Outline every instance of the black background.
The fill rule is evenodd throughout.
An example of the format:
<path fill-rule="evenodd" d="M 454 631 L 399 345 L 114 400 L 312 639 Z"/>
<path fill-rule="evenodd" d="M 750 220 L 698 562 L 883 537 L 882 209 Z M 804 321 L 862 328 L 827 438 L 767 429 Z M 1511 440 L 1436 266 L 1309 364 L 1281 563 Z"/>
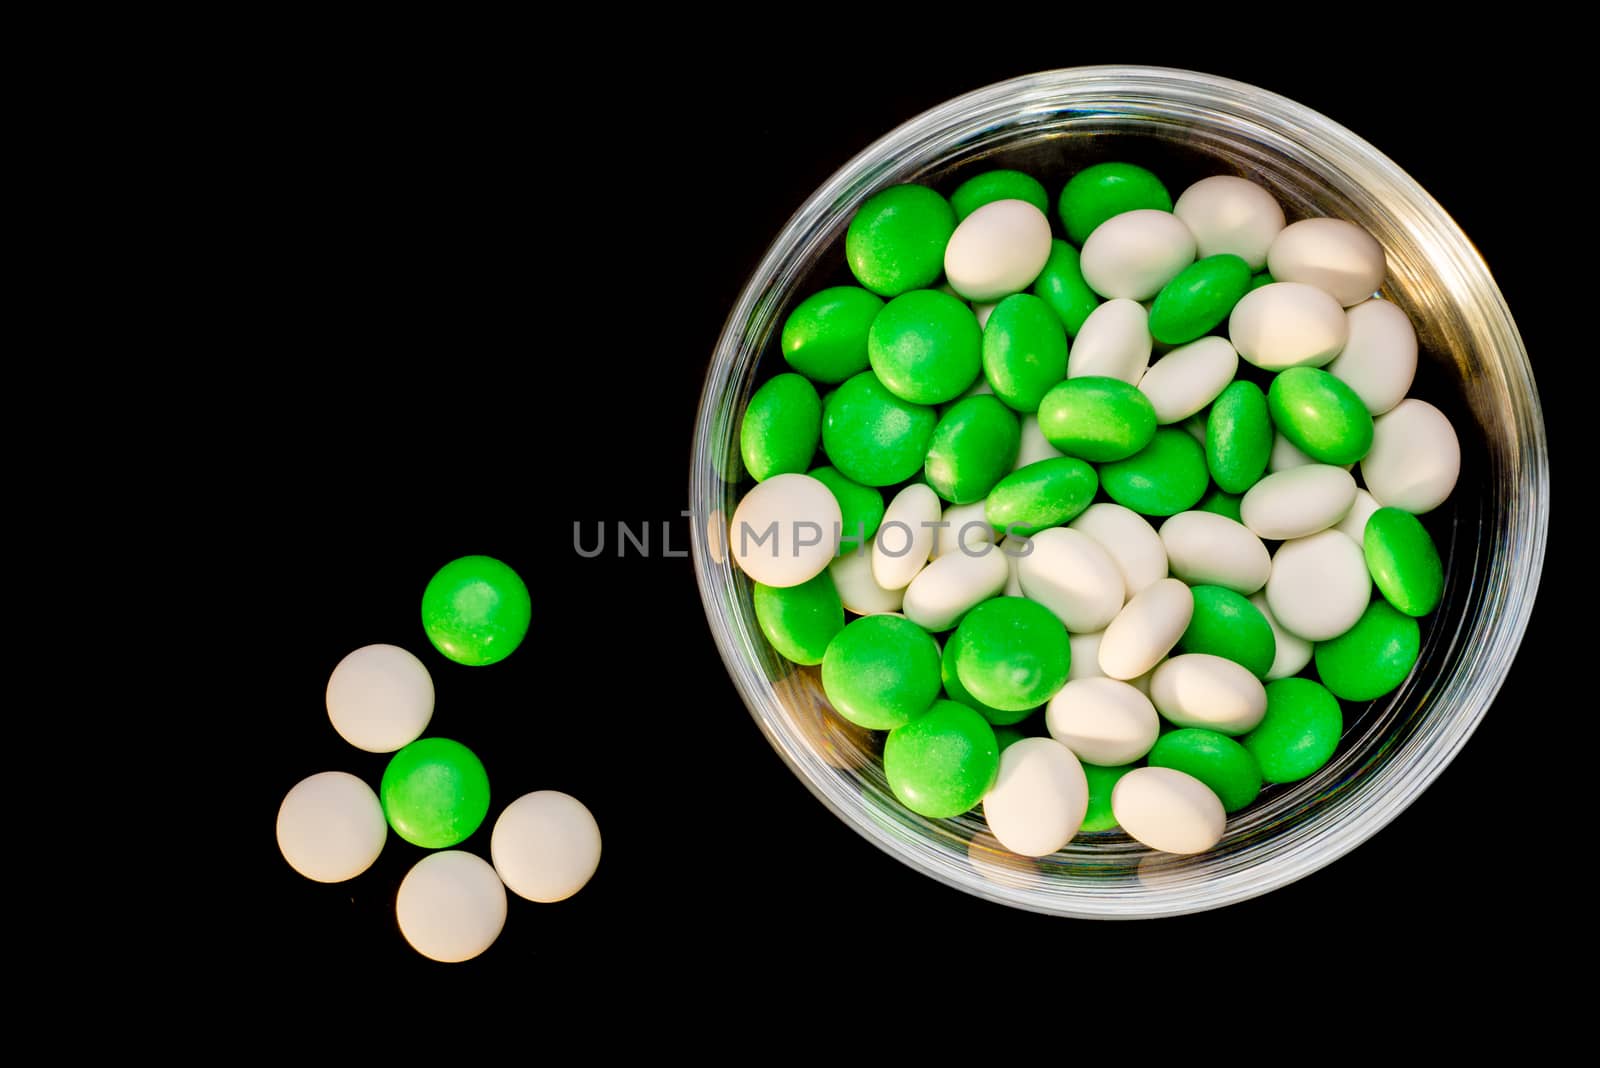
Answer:
<path fill-rule="evenodd" d="M 358 67 L 288 65 L 236 116 L 251 146 L 237 163 L 264 194 L 247 205 L 268 277 L 249 355 L 251 401 L 271 412 L 228 457 L 243 491 L 224 524 L 246 558 L 240 612 L 266 631 L 240 664 L 250 681 L 241 714 L 258 723 L 234 802 L 249 867 L 223 939 L 238 967 L 360 980 L 509 978 L 531 993 L 562 986 L 609 994 L 620 984 L 669 996 L 685 963 L 756 981 L 820 956 L 850 969 L 862 997 L 881 983 L 972 991 L 1007 961 L 1043 965 L 1088 949 L 1099 960 L 1231 947 L 1245 968 L 1385 960 L 1391 977 L 1520 957 L 1560 906 L 1546 892 L 1540 858 L 1551 833 L 1536 814 L 1526 719 L 1557 656 L 1555 627 L 1543 602 L 1503 695 L 1470 744 L 1422 798 L 1377 837 L 1335 865 L 1265 898 L 1205 915 L 1131 925 L 1065 921 L 1007 910 L 945 888 L 889 859 L 827 812 L 771 752 L 736 695 L 709 637 L 688 559 L 578 558 L 572 525 L 651 524 L 657 550 L 663 519 L 683 549 L 690 435 L 707 358 L 743 282 L 775 233 L 814 187 L 880 134 L 950 96 L 1027 70 L 1119 60 L 1201 68 L 1294 97 L 1366 137 L 1427 187 L 1475 241 L 1501 284 L 1549 396 L 1555 308 L 1528 213 L 1536 182 L 1488 163 L 1482 145 L 1536 145 L 1549 118 L 1513 91 L 1487 92 L 1472 60 L 1416 58 L 1355 72 L 1309 63 L 1065 46 L 1021 60 L 950 63 L 782 51 L 733 64 L 644 57 L 574 83 L 514 61 L 437 65 L 402 56 Z M 494 816 L 527 790 L 564 789 L 588 804 L 604 832 L 604 859 L 591 885 L 568 902 L 540 906 L 511 897 L 505 933 L 486 955 L 461 966 L 434 965 L 407 948 L 392 918 L 397 883 L 424 852 L 392 836 L 375 867 L 348 884 L 313 885 L 285 866 L 272 838 L 276 806 L 295 781 L 321 770 L 348 769 L 376 786 L 386 758 L 351 749 L 329 727 L 321 700 L 328 673 L 346 652 L 374 641 L 401 644 L 425 659 L 439 694 L 429 733 L 460 739 L 484 759 L 495 795 L 488 820 L 462 847 L 485 856 Z M 439 564 L 468 552 L 500 556 L 527 578 L 536 605 L 532 633 L 511 659 L 484 670 L 452 665 L 427 645 L 416 612 L 424 583 Z"/>

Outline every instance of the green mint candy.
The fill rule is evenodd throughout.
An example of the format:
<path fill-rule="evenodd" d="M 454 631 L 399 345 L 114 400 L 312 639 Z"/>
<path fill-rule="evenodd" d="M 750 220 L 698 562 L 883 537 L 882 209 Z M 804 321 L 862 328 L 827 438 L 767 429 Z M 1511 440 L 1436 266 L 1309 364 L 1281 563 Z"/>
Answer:
<path fill-rule="evenodd" d="M 930 443 L 924 467 L 927 483 L 939 496 L 953 504 L 967 504 L 983 500 L 1003 477 L 1012 470 L 1020 445 L 1020 425 L 1014 413 L 993 396 L 980 394 L 959 401 L 948 408 L 937 424 Z"/>
<path fill-rule="evenodd" d="M 994 785 L 998 772 L 999 750 L 993 729 L 978 713 L 954 701 L 939 701 L 911 721 L 892 730 L 884 744 L 884 774 L 894 795 L 913 812 L 934 819 L 958 816 L 972 809 Z"/>
<path fill-rule="evenodd" d="M 807 298 L 793 309 L 781 331 L 780 346 L 784 358 L 794 370 L 819 383 L 835 384 L 868 369 L 867 340 L 872 322 L 885 304 L 881 298 L 859 287 L 838 286 L 825 289 Z"/>
<path fill-rule="evenodd" d="M 832 638 L 823 657 L 821 677 L 824 691 L 837 712 L 848 721 L 870 730 L 892 730 L 928 709 L 940 693 L 940 653 L 932 637 L 911 621 L 893 615 L 871 615 L 850 622 Z"/>
<path fill-rule="evenodd" d="M 1148 446 L 1156 432 L 1156 413 L 1149 399 L 1137 388 L 1118 379 L 1095 376 L 1082 376 L 1058 382 L 1042 398 L 1038 411 L 1040 431 L 1047 441 L 1065 454 L 1094 462 L 1116 461 L 1132 456 Z"/>
<path fill-rule="evenodd" d="M 957 225 L 954 210 L 941 195 L 923 186 L 908 184 L 886 188 L 865 201 L 850 222 L 846 236 L 846 259 L 854 276 L 865 288 L 881 296 L 892 297 L 933 284 L 942 273 L 945 248 Z"/>
<path fill-rule="evenodd" d="M 1154 340 L 1169 345 L 1180 345 L 1200 338 L 1220 324 L 1249 289 L 1251 277 L 1248 265 L 1239 256 L 1224 253 L 1199 260 L 1184 269 L 1157 294 L 1149 313 L 1149 329 Z"/>
<path fill-rule="evenodd" d="M 821 466 L 807 473 L 828 487 L 841 508 L 841 537 L 836 556 L 854 552 L 866 546 L 876 533 L 885 513 L 885 504 L 881 491 L 873 487 L 864 486 L 849 479 L 830 466 Z"/>
<path fill-rule="evenodd" d="M 1251 382 L 1240 380 L 1229 384 L 1213 402 L 1205 421 L 1206 435 L 1205 448 L 1208 471 L 1218 487 L 1229 494 L 1242 494 L 1265 475 L 1274 439 L 1274 434 L 1266 398 L 1260 388 Z"/>
<path fill-rule="evenodd" d="M 1212 730 L 1197 728 L 1182 728 L 1162 735 L 1148 754 L 1149 766 L 1169 768 L 1189 774 L 1211 789 L 1221 801 L 1226 812 L 1234 812 L 1252 803 L 1258 796 L 1263 784 L 1262 774 L 1254 757 L 1239 741 Z"/>
<path fill-rule="evenodd" d="M 463 842 L 481 825 L 488 811 L 490 800 L 489 783 L 485 768 L 479 758 L 460 742 L 432 736 L 414 741 L 394 754 L 385 769 L 380 783 L 379 794 L 385 817 L 398 835 L 408 842 L 429 849 L 441 849 Z"/>
<path fill-rule="evenodd" d="M 985 502 L 985 518 L 996 530 L 1007 534 L 1029 536 L 1041 530 L 1068 522 L 1082 512 L 1093 500 L 1097 487 L 1095 470 L 1082 460 L 1070 457 L 1058 457 L 1043 460 L 1024 466 L 1001 479 L 990 492 Z"/>
<path fill-rule="evenodd" d="M 1047 216 L 1049 212 L 1049 198 L 1044 186 L 1029 174 L 1009 169 L 999 169 L 979 174 L 964 182 L 951 194 L 950 201 L 958 222 L 964 219 L 979 207 L 1002 200 L 1021 200 L 1031 204 Z"/>
<path fill-rule="evenodd" d="M 1175 428 L 1162 428 L 1157 430 L 1147 446 L 1129 458 L 1105 464 L 1100 470 L 1101 484 L 1113 501 L 1141 514 L 1149 516 L 1169 516 L 1192 508 L 1205 494 L 1209 481 L 1203 448 L 1187 431 Z"/>
<path fill-rule="evenodd" d="M 1111 806 L 1112 793 L 1118 781 L 1135 767 L 1131 764 L 1114 767 L 1104 767 L 1083 763 L 1082 768 L 1088 783 L 1088 806 L 1080 831 L 1093 833 L 1115 829 L 1118 825 Z"/>
<path fill-rule="evenodd" d="M 1073 176 L 1065 185 L 1058 200 L 1058 210 L 1070 241 L 1081 247 L 1092 231 L 1108 219 L 1132 210 L 1149 209 L 1171 212 L 1173 205 L 1172 198 L 1160 180 L 1145 168 L 1123 162 L 1107 162 L 1091 166 Z"/>
<path fill-rule="evenodd" d="M 1088 285 L 1082 274 L 1079 251 L 1067 242 L 1053 238 L 1049 258 L 1033 286 L 1033 293 L 1046 302 L 1059 319 L 1069 337 L 1076 337 L 1084 322 L 1100 303 L 1100 298 Z"/>
<path fill-rule="evenodd" d="M 882 487 L 903 482 L 920 472 L 938 416 L 933 408 L 907 402 L 887 390 L 872 371 L 867 371 L 850 378 L 832 392 L 823 408 L 822 435 L 823 449 L 831 463 L 845 477 L 866 486 Z"/>
<path fill-rule="evenodd" d="M 1225 492 L 1218 488 L 1212 488 L 1195 507 L 1198 510 L 1210 512 L 1228 517 L 1236 522 L 1242 523 L 1241 502 L 1243 496 Z"/>
<path fill-rule="evenodd" d="M 1178 650 L 1184 653 L 1206 653 L 1234 661 L 1261 678 L 1270 670 L 1276 655 L 1276 642 L 1271 626 L 1262 613 L 1243 596 L 1232 590 L 1212 585 L 1196 585 L 1191 588 L 1194 605 L 1190 623 L 1178 643 Z"/>
<path fill-rule="evenodd" d="M 1368 518 L 1364 530 L 1363 544 L 1365 559 L 1376 586 L 1389 603 L 1408 616 L 1421 617 L 1434 610 L 1441 599 L 1444 581 L 1442 561 L 1430 535 L 1415 515 L 1397 508 L 1385 507 L 1377 510 Z"/>
<path fill-rule="evenodd" d="M 1317 462 L 1332 465 L 1344 465 L 1363 460 L 1373 444 L 1374 422 L 1365 404 L 1351 387 L 1333 375 L 1319 368 L 1295 367 L 1279 373 L 1272 381 L 1268 391 L 1268 406 L 1275 427 L 1293 444 Z"/>
<path fill-rule="evenodd" d="M 949 640 L 955 647 L 955 666 L 961 685 L 982 704 L 1005 711 L 1023 711 L 1044 704 L 1065 685 L 1072 657 L 1067 631 L 1056 616 L 1041 604 L 1019 597 L 998 597 L 982 603 L 968 612 Z"/>
<path fill-rule="evenodd" d="M 1317 672 L 1323 683 L 1332 693 L 1345 700 L 1366 701 L 1382 696 L 1396 689 L 1410 673 L 1420 653 L 1420 627 L 1415 619 L 1402 613 L 1382 599 L 1372 602 L 1354 625 L 1342 635 L 1315 645 L 1314 656 Z"/>
<path fill-rule="evenodd" d="M 1044 300 L 1028 294 L 1015 294 L 1001 300 L 992 310 L 982 334 L 982 366 L 986 379 L 997 397 L 1018 412 L 1035 412 L 1047 391 L 1066 376 L 1068 347 L 1061 321 Z"/>
<path fill-rule="evenodd" d="M 1254 758 L 1263 778 L 1270 783 L 1287 783 L 1301 780 L 1321 769 L 1334 754 L 1342 733 L 1342 713 L 1338 702 L 1325 686 L 1304 678 L 1286 678 L 1266 684 L 1267 708 L 1262 723 L 1239 740 Z"/>
<path fill-rule="evenodd" d="M 918 404 L 939 404 L 954 399 L 972 385 L 981 370 L 982 332 L 971 309 L 959 299 L 939 290 L 918 290 L 893 298 L 876 317 L 869 332 L 868 350 L 871 367 L 888 390 L 904 400 Z"/>
<path fill-rule="evenodd" d="M 782 373 L 768 381 L 753 394 L 746 409 L 740 433 L 742 459 L 751 476 L 758 482 L 779 474 L 802 473 L 809 467 L 819 441 L 822 406 L 814 385 L 800 374 Z"/>
<path fill-rule="evenodd" d="M 993 725 L 1007 727 L 1023 721 L 1037 711 L 1037 706 L 1018 710 L 1001 710 L 985 704 L 972 695 L 960 681 L 956 655 L 957 645 L 953 642 L 947 642 L 943 651 L 941 666 L 941 676 L 945 692 L 949 698 L 976 711 Z"/>
<path fill-rule="evenodd" d="M 821 664 L 832 638 L 845 627 L 844 611 L 830 572 L 825 570 L 798 586 L 779 588 L 771 587 L 758 583 L 754 583 L 753 604 L 761 630 L 775 650 L 786 659 L 801 665 Z"/>

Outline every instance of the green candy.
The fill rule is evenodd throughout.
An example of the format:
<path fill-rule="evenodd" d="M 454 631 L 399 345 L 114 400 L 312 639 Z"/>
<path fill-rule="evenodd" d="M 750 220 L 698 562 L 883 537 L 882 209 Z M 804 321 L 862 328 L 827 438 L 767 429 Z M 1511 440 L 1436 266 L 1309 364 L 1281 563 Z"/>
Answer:
<path fill-rule="evenodd" d="M 880 312 L 869 331 L 869 361 L 878 378 L 894 395 L 915 404 L 939 404 L 955 398 L 973 384 L 981 369 L 982 332 L 971 309 L 958 298 L 938 290 L 917 290 L 892 299 Z"/>
<path fill-rule="evenodd" d="M 1212 488 L 1195 507 L 1199 510 L 1206 511 L 1225 516 L 1237 522 L 1242 522 L 1241 503 L 1241 495 L 1227 493 L 1217 488 Z"/>
<path fill-rule="evenodd" d="M 1035 412 L 1049 389 L 1066 376 L 1068 346 L 1060 320 L 1043 299 L 1027 294 L 1015 294 L 1001 300 L 993 309 L 983 330 L 981 350 L 983 371 L 995 395 L 1012 408 L 1021 412 Z"/>
<path fill-rule="evenodd" d="M 1212 585 L 1196 585 L 1191 588 L 1194 605 L 1190 623 L 1177 644 L 1182 653 L 1203 653 L 1219 656 L 1240 664 L 1260 679 L 1270 670 L 1276 654 L 1276 642 L 1271 626 L 1261 612 L 1244 597 L 1232 590 Z"/>
<path fill-rule="evenodd" d="M 1100 470 L 1101 484 L 1113 501 L 1145 516 L 1169 516 L 1192 508 L 1205 494 L 1209 481 L 1203 448 L 1187 431 L 1175 428 L 1160 428 L 1146 447 L 1126 459 L 1105 464 Z"/>
<path fill-rule="evenodd" d="M 942 196 L 924 186 L 909 184 L 886 188 L 864 202 L 848 226 L 846 237 L 846 258 L 854 276 L 866 289 L 887 298 L 934 284 L 942 273 L 945 248 L 956 226 L 955 212 Z"/>
<path fill-rule="evenodd" d="M 1340 698 L 1353 701 L 1366 701 L 1385 695 L 1398 687 L 1410 673 L 1420 654 L 1420 628 L 1415 619 L 1402 613 L 1385 600 L 1374 600 L 1350 630 L 1335 638 L 1316 644 L 1314 654 L 1317 671 L 1324 685 Z"/>
<path fill-rule="evenodd" d="M 767 382 L 752 395 L 746 410 L 740 433 L 742 459 L 751 476 L 758 482 L 779 474 L 804 472 L 814 456 L 820 434 L 821 402 L 813 385 L 802 375 L 783 372 Z"/>
<path fill-rule="evenodd" d="M 385 769 L 378 790 L 386 819 L 398 835 L 409 843 L 431 849 L 445 848 L 463 842 L 482 824 L 490 804 L 489 783 L 485 768 L 477 756 L 459 742 L 437 737 L 416 740 L 394 754 Z"/>
<path fill-rule="evenodd" d="M 1156 433 L 1156 414 L 1149 399 L 1135 387 L 1118 379 L 1095 376 L 1083 376 L 1059 382 L 1045 394 L 1038 407 L 1039 429 L 1049 443 L 1068 455 L 1095 462 L 1108 462 L 1130 457 L 1148 445 Z"/>
<path fill-rule="evenodd" d="M 1027 737 L 1019 730 L 1014 727 L 1002 726 L 994 729 L 998 753 L 1003 753 L 1010 746 Z"/>
<path fill-rule="evenodd" d="M 989 493 L 985 507 L 985 519 L 999 532 L 1029 536 L 1041 530 L 1068 522 L 1089 506 L 1098 488 L 1094 469 L 1078 458 L 1058 457 L 1043 460 L 1024 466 L 1001 479 Z"/>
<path fill-rule="evenodd" d="M 1249 289 L 1251 278 L 1250 269 L 1241 257 L 1224 253 L 1200 259 L 1183 270 L 1158 293 L 1149 311 L 1149 329 L 1154 340 L 1169 345 L 1179 345 L 1201 338 L 1223 321 Z"/>
<path fill-rule="evenodd" d="M 961 685 L 982 704 L 1005 711 L 1020 711 L 1044 704 L 1066 684 L 1071 655 L 1067 631 L 1053 612 L 1036 602 L 1018 597 L 999 597 L 982 603 L 968 612 L 948 642 L 955 646 L 955 669 Z"/>
<path fill-rule="evenodd" d="M 1166 188 L 1153 173 L 1136 165 L 1118 162 L 1107 162 L 1087 167 L 1067 182 L 1059 197 L 1058 210 L 1069 239 L 1080 247 L 1095 228 L 1111 217 L 1137 209 L 1172 210 L 1173 202 Z"/>
<path fill-rule="evenodd" d="M 1302 780 L 1325 766 L 1337 748 L 1343 726 L 1339 703 L 1326 687 L 1305 678 L 1286 678 L 1266 684 L 1267 708 L 1262 723 L 1238 741 L 1254 758 L 1263 778 L 1270 783 L 1287 783 Z"/>
<path fill-rule="evenodd" d="M 887 390 L 872 371 L 866 371 L 847 380 L 831 393 L 823 408 L 822 429 L 823 449 L 831 463 L 844 477 L 866 486 L 882 487 L 906 481 L 921 470 L 938 416 L 932 407 L 908 403 Z"/>
<path fill-rule="evenodd" d="M 1148 754 L 1149 766 L 1169 768 L 1189 774 L 1210 788 L 1220 799 L 1226 812 L 1234 812 L 1252 803 L 1258 796 L 1263 784 L 1262 775 L 1253 754 L 1235 739 L 1211 730 L 1195 728 L 1184 728 L 1164 733 Z"/>
<path fill-rule="evenodd" d="M 1016 416 L 994 396 L 979 394 L 950 405 L 938 422 L 931 439 L 924 467 L 927 483 L 940 497 L 954 504 L 967 504 L 982 500 L 1011 469 L 1020 447 L 1020 427 Z"/>
<path fill-rule="evenodd" d="M 1377 587 L 1390 604 L 1408 616 L 1421 617 L 1436 608 L 1442 596 L 1444 581 L 1442 561 L 1428 532 L 1413 514 L 1393 507 L 1376 510 L 1368 519 L 1364 531 L 1363 547 L 1367 565 Z"/>
<path fill-rule="evenodd" d="M 1118 825 L 1111 806 L 1111 797 L 1117 782 L 1135 766 L 1130 764 L 1114 767 L 1104 767 L 1083 763 L 1082 767 L 1088 783 L 1088 802 L 1085 818 L 1079 830 L 1090 833 L 1114 830 Z"/>
<path fill-rule="evenodd" d="M 455 559 L 436 572 L 424 590 L 421 605 L 422 624 L 431 643 L 448 659 L 469 666 L 485 666 L 504 660 L 522 643 L 531 623 L 531 597 L 525 583 L 511 567 L 492 557 L 477 555 Z"/>
<path fill-rule="evenodd" d="M 815 665 L 822 662 L 831 641 L 845 626 L 844 611 L 830 572 L 824 570 L 811 579 L 794 587 L 776 588 L 754 582 L 753 603 L 760 629 L 776 651 L 790 661 L 803 665 Z"/>
<path fill-rule="evenodd" d="M 978 208 L 990 203 L 1010 199 L 1021 200 L 1031 204 L 1048 216 L 1049 198 L 1044 186 L 1031 176 L 1016 170 L 1000 169 L 979 174 L 964 182 L 951 194 L 950 201 L 958 223 Z"/>
<path fill-rule="evenodd" d="M 1205 451 L 1208 471 L 1218 487 L 1227 493 L 1242 494 L 1264 476 L 1273 444 L 1273 430 L 1266 398 L 1259 387 L 1250 381 L 1238 380 L 1226 387 L 1213 402 L 1205 421 L 1206 433 Z"/>
<path fill-rule="evenodd" d="M 1273 284 L 1275 280 L 1268 271 L 1264 270 L 1253 275 L 1250 282 L 1248 291 L 1253 291 L 1267 285 Z"/>
<path fill-rule="evenodd" d="M 972 809 L 993 786 L 998 774 L 999 748 L 992 727 L 973 710 L 952 701 L 936 701 L 929 710 L 907 723 L 894 729 L 885 741 L 883 755 L 885 776 L 894 795 L 908 808 L 925 817 L 937 819 L 958 816 Z"/>
<path fill-rule="evenodd" d="M 837 712 L 848 721 L 870 730 L 894 729 L 924 711 L 937 699 L 940 691 L 940 652 L 932 637 L 915 624 L 897 616 L 876 615 L 859 618 L 835 634 L 823 657 L 821 677 L 824 691 Z"/>
<path fill-rule="evenodd" d="M 884 516 L 886 507 L 880 490 L 851 481 L 831 466 L 824 465 L 809 471 L 809 475 L 826 485 L 833 494 L 841 509 L 841 539 L 836 555 L 841 556 L 865 547 L 875 534 Z"/>
<path fill-rule="evenodd" d="M 1268 388 L 1268 404 L 1273 424 L 1293 444 L 1319 463 L 1341 465 L 1357 462 L 1364 458 L 1372 445 L 1374 424 L 1365 404 L 1352 388 L 1330 373 L 1317 368 L 1295 367 L 1279 373 Z"/>
<path fill-rule="evenodd" d="M 1049 258 L 1033 286 L 1034 294 L 1045 301 L 1060 320 L 1068 336 L 1075 337 L 1086 319 L 1100 303 L 1100 298 L 1088 285 L 1082 274 L 1079 251 L 1067 242 L 1053 238 Z"/>
<path fill-rule="evenodd" d="M 956 662 L 956 646 L 954 642 L 947 642 L 943 651 L 941 663 L 941 677 L 946 695 L 951 699 L 975 710 L 990 723 L 997 726 L 1009 726 L 1024 720 L 1037 711 L 1037 707 L 1015 710 L 1003 710 L 994 708 L 978 700 L 961 683 Z"/>
<path fill-rule="evenodd" d="M 884 305 L 882 298 L 856 286 L 837 286 L 820 291 L 805 299 L 791 312 L 782 329 L 780 347 L 784 358 L 793 369 L 818 383 L 835 384 L 868 368 L 867 338 L 872 322 Z"/>

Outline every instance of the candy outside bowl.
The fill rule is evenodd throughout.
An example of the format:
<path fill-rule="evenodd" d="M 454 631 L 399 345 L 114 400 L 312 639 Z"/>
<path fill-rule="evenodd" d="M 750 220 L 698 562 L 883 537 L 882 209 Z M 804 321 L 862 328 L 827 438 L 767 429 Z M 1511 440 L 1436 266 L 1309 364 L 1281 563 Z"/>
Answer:
<path fill-rule="evenodd" d="M 1528 622 L 1544 557 L 1549 493 L 1545 433 L 1528 356 L 1498 287 L 1470 242 L 1440 206 L 1395 164 L 1351 132 L 1297 103 L 1247 85 L 1192 72 L 1141 67 L 1091 67 L 1029 75 L 966 94 L 904 123 L 851 160 L 812 195 L 778 235 L 733 308 L 707 373 L 691 460 L 694 563 L 710 628 L 738 691 L 773 747 L 814 794 L 846 823 L 893 857 L 950 886 L 1002 904 L 1073 918 L 1140 918 L 1196 912 L 1261 895 L 1328 865 L 1380 830 L 1422 792 L 1465 744 L 1502 685 Z M 1274 191 L 1290 217 L 1339 216 L 1368 228 L 1388 252 L 1383 294 L 1411 315 L 1422 351 L 1414 392 L 1447 412 L 1462 443 L 1462 474 L 1450 501 L 1425 519 L 1445 559 L 1446 587 L 1441 607 L 1424 622 L 1424 646 L 1415 670 L 1399 690 L 1366 706 L 1345 705 L 1346 731 L 1336 756 L 1314 776 L 1293 785 L 1269 787 L 1260 801 L 1231 817 L 1222 842 L 1208 853 L 1183 857 L 1155 853 L 1118 832 L 1081 835 L 1060 852 L 1033 860 L 1000 850 L 976 810 L 956 819 L 928 820 L 900 806 L 888 789 L 880 763 L 882 738 L 850 725 L 829 709 L 816 668 L 797 668 L 770 649 L 755 619 L 749 582 L 726 553 L 727 520 L 751 482 L 739 469 L 739 417 L 754 387 L 785 366 L 777 349 L 781 325 L 792 306 L 818 288 L 850 281 L 843 257 L 843 232 L 861 201 L 892 183 L 921 182 L 947 193 L 966 177 L 992 167 L 1016 167 L 1043 179 L 1052 196 L 1076 169 L 1107 159 L 1126 159 L 1156 171 L 1175 195 L 1192 181 L 1220 172 L 1247 176 Z"/>

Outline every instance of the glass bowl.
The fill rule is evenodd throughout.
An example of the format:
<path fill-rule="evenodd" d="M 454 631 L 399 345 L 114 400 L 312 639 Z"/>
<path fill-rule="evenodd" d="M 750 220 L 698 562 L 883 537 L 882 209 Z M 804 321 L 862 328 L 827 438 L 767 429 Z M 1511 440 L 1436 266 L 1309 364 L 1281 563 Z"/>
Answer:
<path fill-rule="evenodd" d="M 974 91 L 910 120 L 859 154 L 818 189 L 782 230 L 745 287 L 716 347 L 701 400 L 692 457 L 693 558 L 708 621 L 733 681 L 770 743 L 812 792 L 844 821 L 890 855 L 948 885 L 1003 904 L 1055 915 L 1106 918 L 1152 917 L 1205 910 L 1266 893 L 1332 862 L 1381 829 L 1423 791 L 1466 742 L 1501 686 L 1526 627 L 1543 561 L 1548 513 L 1547 452 L 1540 408 L 1525 348 L 1494 280 L 1466 237 L 1438 204 L 1395 164 L 1351 132 L 1297 103 L 1247 85 L 1192 72 L 1140 67 L 1092 67 L 1035 74 Z M 753 613 L 750 583 L 725 554 L 726 522 L 747 485 L 739 484 L 738 419 L 753 388 L 783 367 L 776 340 L 791 306 L 824 285 L 848 282 L 841 236 L 862 200 L 887 185 L 915 180 L 948 192 L 968 174 L 1000 165 L 1020 168 L 1043 178 L 1053 197 L 1068 174 L 1104 158 L 1148 165 L 1176 192 L 1209 173 L 1243 174 L 1273 189 L 1291 218 L 1327 214 L 1363 224 L 1388 251 L 1385 295 L 1410 313 L 1423 350 L 1414 392 L 1441 407 L 1456 426 L 1463 450 L 1461 477 L 1449 503 L 1425 518 L 1445 558 L 1447 581 L 1442 605 L 1424 624 L 1424 645 L 1417 667 L 1400 690 L 1364 708 L 1346 707 L 1346 733 L 1332 762 L 1306 781 L 1268 789 L 1256 804 L 1230 818 L 1223 842 L 1209 853 L 1183 857 L 1155 853 L 1117 832 L 1080 836 L 1059 853 L 1033 860 L 1000 850 L 976 812 L 956 819 L 929 821 L 900 806 L 887 789 L 880 762 L 881 738 L 842 721 L 826 704 L 815 668 L 797 668 L 769 649 Z"/>

